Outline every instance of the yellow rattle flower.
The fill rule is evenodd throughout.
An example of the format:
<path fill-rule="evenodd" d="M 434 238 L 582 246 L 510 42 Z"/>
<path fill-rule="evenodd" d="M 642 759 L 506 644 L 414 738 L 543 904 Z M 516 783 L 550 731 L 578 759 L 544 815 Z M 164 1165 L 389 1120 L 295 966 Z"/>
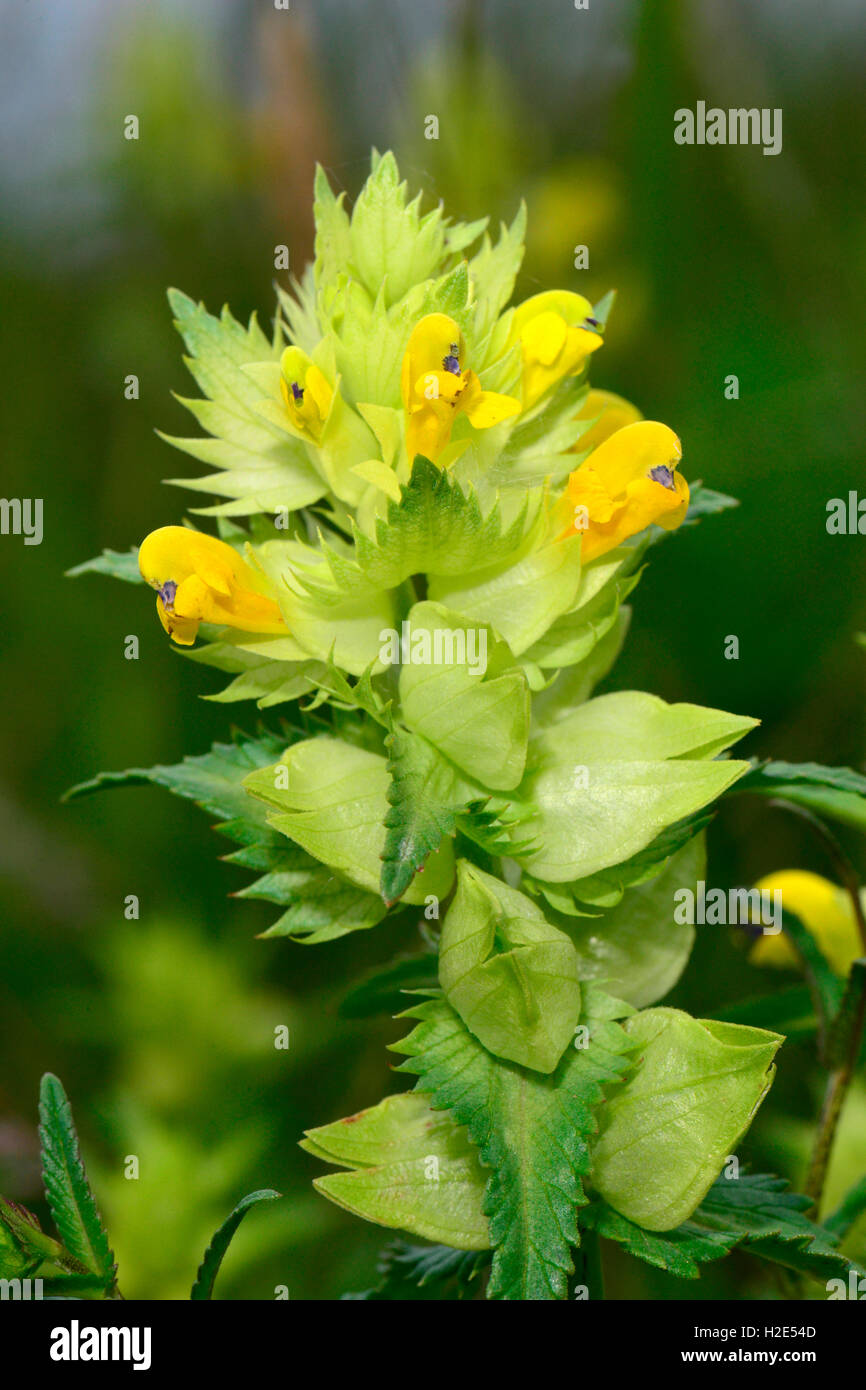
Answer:
<path fill-rule="evenodd" d="M 292 424 L 298 433 L 309 442 L 316 444 L 320 442 L 331 408 L 334 392 L 323 373 L 299 347 L 289 345 L 283 353 L 280 364 L 281 372 L 280 389 Z"/>
<path fill-rule="evenodd" d="M 689 485 L 676 470 L 682 453 L 680 441 L 669 427 L 656 422 L 640 421 L 625 426 L 606 438 L 570 476 L 560 505 L 569 522 L 566 533 L 581 532 L 583 536 L 581 551 L 584 564 L 596 559 L 653 523 L 670 530 L 680 525 L 685 516 L 689 500 Z"/>
<path fill-rule="evenodd" d="M 192 646 L 201 621 L 259 633 L 285 633 L 287 629 L 276 602 L 261 592 L 266 582 L 230 545 L 214 537 L 180 526 L 166 526 L 149 534 L 139 548 L 139 567 L 143 578 L 157 593 L 157 611 L 162 626 L 175 643 Z"/>
<path fill-rule="evenodd" d="M 422 317 L 413 330 L 402 362 L 401 389 L 403 404 L 408 416 L 406 442 L 410 463 L 419 454 L 435 462 L 449 440 L 456 415 L 463 413 L 475 429 L 486 429 L 519 412 L 521 404 L 512 397 L 482 389 L 479 378 L 472 370 L 463 368 L 464 342 L 458 326 L 453 319 L 440 312 Z"/>
<path fill-rule="evenodd" d="M 766 876 L 755 884 L 756 888 L 770 893 L 779 890 L 783 908 L 791 911 L 811 933 L 834 971 L 839 975 L 847 976 L 853 961 L 864 954 L 850 895 L 840 887 L 815 873 L 799 870 L 781 870 Z M 773 935 L 763 934 L 756 941 L 750 952 L 750 960 L 754 965 L 798 969 L 802 962 L 784 931 Z"/>
<path fill-rule="evenodd" d="M 523 408 L 528 409 L 547 391 L 566 376 L 577 374 L 583 367 L 588 357 L 603 344 L 602 326 L 593 316 L 591 303 L 581 295 L 565 291 L 547 291 L 531 297 L 515 309 L 510 329 L 509 346 L 520 341 L 523 363 Z"/>

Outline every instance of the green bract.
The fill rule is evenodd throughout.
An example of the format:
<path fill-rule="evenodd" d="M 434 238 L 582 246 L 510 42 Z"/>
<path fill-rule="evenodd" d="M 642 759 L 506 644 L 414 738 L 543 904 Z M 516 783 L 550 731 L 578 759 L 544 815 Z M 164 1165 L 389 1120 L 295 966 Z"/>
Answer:
<path fill-rule="evenodd" d="M 541 911 L 529 898 L 462 860 L 458 865 L 458 887 L 441 932 L 439 977 L 447 999 L 474 1035 L 495 1055 L 541 1072 L 552 1072 L 573 1036 L 580 1016 L 579 958 L 568 937 L 546 921 Z"/>
<path fill-rule="evenodd" d="M 600 1115 L 600 1133 L 593 1149 L 593 1185 L 611 1206 L 642 1227 L 656 1232 L 677 1226 L 694 1212 L 748 1125 L 771 1084 L 774 1073 L 772 1061 L 783 1039 L 777 1034 L 760 1029 L 696 1019 L 672 1008 L 655 1008 L 636 1015 L 624 1024 L 627 1034 L 640 1053 L 633 1073 L 617 1090 Z"/>

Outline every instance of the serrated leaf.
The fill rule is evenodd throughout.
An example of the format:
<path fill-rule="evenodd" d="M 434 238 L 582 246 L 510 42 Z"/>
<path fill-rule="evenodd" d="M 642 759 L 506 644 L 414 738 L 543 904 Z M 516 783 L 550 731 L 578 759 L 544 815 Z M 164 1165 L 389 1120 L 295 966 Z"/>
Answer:
<path fill-rule="evenodd" d="M 114 1284 L 116 1268 L 105 1230 L 86 1176 L 70 1106 L 61 1082 L 52 1073 L 46 1073 L 41 1080 L 39 1104 L 41 1159 L 46 1196 L 57 1230 L 66 1249 L 101 1281 L 106 1290 Z"/>
<path fill-rule="evenodd" d="M 89 573 L 96 573 L 110 576 L 128 583 L 141 584 L 145 582 L 139 570 L 137 547 L 132 547 L 129 551 L 120 552 L 105 548 L 100 556 L 80 564 L 66 571 L 66 577 L 77 577 Z"/>
<path fill-rule="evenodd" d="M 444 837 L 453 833 L 459 808 L 474 794 L 465 784 L 453 766 L 423 737 L 398 727 L 387 739 L 390 782 L 387 794 L 389 806 L 385 819 L 386 834 L 383 851 L 380 891 L 383 898 L 389 905 L 402 896 L 431 853 L 437 850 Z"/>
<path fill-rule="evenodd" d="M 752 1253 L 771 1261 L 810 1275 L 823 1283 L 832 1278 L 845 1279 L 852 1270 L 860 1277 L 866 1277 L 866 1270 L 836 1248 L 834 1233 L 811 1221 L 805 1214 L 813 1205 L 812 1198 L 788 1190 L 788 1181 L 771 1174 L 742 1174 L 737 1178 L 718 1177 L 694 1214 L 693 1221 L 707 1230 L 733 1235 Z"/>
<path fill-rule="evenodd" d="M 191 1301 L 205 1301 L 211 1298 L 215 1281 L 231 1240 L 247 1212 L 259 1202 L 278 1199 L 283 1194 L 271 1189 L 262 1189 L 249 1194 L 240 1201 L 223 1224 L 219 1227 L 205 1253 L 197 1272 L 197 1276 L 190 1295 Z"/>
<path fill-rule="evenodd" d="M 866 830 L 866 776 L 847 767 L 829 767 L 813 763 L 794 764 L 782 761 L 754 762 L 735 790 L 784 799 L 817 814 L 861 830 Z"/>
<path fill-rule="evenodd" d="M 629 1006 L 618 1008 L 592 984 L 586 989 L 583 1021 L 588 1026 L 589 1046 L 568 1049 L 554 1074 L 546 1076 L 497 1060 L 476 1040 L 444 998 L 414 1005 L 403 1016 L 419 1020 L 409 1037 L 391 1048 L 408 1056 L 398 1069 L 418 1075 L 417 1091 L 429 1092 L 434 1109 L 447 1108 L 467 1130 L 483 1161 L 494 1169 L 483 1200 L 495 1251 L 488 1296 L 497 1299 L 546 1300 L 566 1297 L 568 1276 L 574 1271 L 571 1248 L 579 1242 L 576 1210 L 585 1200 L 581 1181 L 589 1171 L 589 1143 L 597 1124 L 595 1113 L 603 1097 L 603 1086 L 622 1077 L 628 1067 L 629 1044 L 614 1017 Z"/>
<path fill-rule="evenodd" d="M 246 789 L 273 809 L 266 814 L 269 825 L 301 846 L 307 853 L 369 893 L 378 893 L 386 835 L 387 793 L 390 782 L 385 757 L 334 738 L 322 737 L 300 741 L 289 748 L 279 763 L 251 774 L 245 781 Z M 445 896 L 453 876 L 453 853 L 447 841 L 413 880 L 404 894 L 406 903 L 422 903 L 427 895 Z"/>
<path fill-rule="evenodd" d="M 379 1283 L 372 1289 L 357 1294 L 343 1295 L 346 1299 L 372 1301 L 449 1301 L 475 1297 L 478 1293 L 482 1275 L 491 1262 L 488 1251 L 461 1251 L 444 1245 L 414 1246 L 404 1241 L 395 1241 L 382 1252 L 378 1263 Z"/>
<path fill-rule="evenodd" d="M 580 1224 L 617 1243 L 631 1255 L 678 1278 L 692 1279 L 700 1277 L 699 1265 L 725 1257 L 739 1241 L 735 1233 L 706 1229 L 690 1220 L 675 1229 L 662 1233 L 648 1231 L 627 1219 L 600 1200 L 596 1200 L 580 1213 Z"/>
<path fill-rule="evenodd" d="M 220 470 L 204 479 L 192 480 L 178 479 L 172 482 L 233 499 L 231 503 L 215 509 L 225 515 L 244 515 L 284 506 L 292 510 L 312 504 L 326 493 L 327 486 L 311 463 L 303 443 L 264 419 L 255 409 L 268 395 L 243 368 L 252 364 L 275 360 L 279 351 L 261 332 L 253 318 L 246 329 L 225 309 L 219 320 L 176 289 L 168 295 L 177 326 L 191 354 L 186 363 L 204 395 L 204 400 L 181 399 L 212 439 L 181 438 L 163 435 L 167 442 Z"/>
<path fill-rule="evenodd" d="M 477 494 L 471 487 L 461 488 L 449 473 L 419 455 L 414 459 L 410 479 L 402 488 L 399 502 L 389 501 L 385 515 L 376 519 L 374 537 L 355 530 L 355 564 L 346 571 L 345 584 L 357 583 L 358 576 L 376 587 L 393 588 L 415 573 L 457 575 L 516 553 L 524 541 L 527 525 L 527 499 L 506 526 L 499 503 L 483 513 Z"/>

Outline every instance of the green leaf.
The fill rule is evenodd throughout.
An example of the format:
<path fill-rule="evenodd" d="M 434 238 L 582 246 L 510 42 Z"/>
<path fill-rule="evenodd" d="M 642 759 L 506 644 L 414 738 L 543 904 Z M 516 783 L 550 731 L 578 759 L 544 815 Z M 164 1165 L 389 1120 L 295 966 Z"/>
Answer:
<path fill-rule="evenodd" d="M 65 799 L 70 800 L 112 787 L 153 784 L 166 788 L 175 795 L 191 800 L 208 813 L 222 820 L 242 819 L 256 824 L 268 838 L 266 812 L 244 789 L 243 778 L 254 769 L 272 764 L 283 751 L 286 740 L 264 732 L 254 738 L 238 733 L 233 743 L 215 743 L 206 754 L 185 757 L 180 764 L 128 769 L 124 771 L 102 773 L 68 791 Z"/>
<path fill-rule="evenodd" d="M 628 1019 L 624 1027 L 640 1058 L 634 1072 L 612 1095 L 602 1113 L 599 1135 L 593 1147 L 593 1186 L 611 1207 L 647 1230 L 670 1230 L 691 1216 L 749 1124 L 774 1079 L 773 1058 L 783 1039 L 777 1034 L 714 1021 L 697 1020 L 678 1010 L 654 1007 Z"/>
<path fill-rule="evenodd" d="M 399 688 L 403 720 L 408 727 L 425 738 L 482 787 L 499 790 L 514 789 L 523 776 L 529 732 L 530 698 L 524 675 L 514 665 L 509 651 L 487 627 L 466 627 L 460 617 L 434 603 L 424 602 L 414 605 L 408 616 L 410 643 L 400 671 Z"/>
<path fill-rule="evenodd" d="M 113 1255 L 86 1176 L 70 1106 L 61 1082 L 52 1073 L 46 1073 L 41 1080 L 39 1111 L 42 1170 L 47 1200 L 60 1237 L 69 1253 L 96 1276 L 107 1290 L 114 1285 L 116 1270 Z"/>
<path fill-rule="evenodd" d="M 449 473 L 419 455 L 414 459 L 410 481 L 403 486 L 399 503 L 389 499 L 385 516 L 376 519 L 374 537 L 355 529 L 355 563 L 345 571 L 344 583 L 353 587 L 360 577 L 375 587 L 394 588 L 414 574 L 459 575 L 514 555 L 523 544 L 527 526 L 528 498 L 506 526 L 498 501 L 485 514 L 472 487 L 462 489 Z"/>
<path fill-rule="evenodd" d="M 386 834 L 383 852 L 380 891 L 385 901 L 390 904 L 400 898 L 432 853 L 438 849 L 444 837 L 454 832 L 459 808 L 476 793 L 463 782 L 456 770 L 425 738 L 397 727 L 386 741 L 388 752 L 388 770 L 391 779 L 387 794 L 389 806 L 385 819 Z"/>
<path fill-rule="evenodd" d="M 36 1216 L 24 1207 L 0 1196 L 0 1278 L 27 1277 L 33 1273 L 43 1277 L 50 1270 L 62 1270 L 65 1274 L 86 1277 L 90 1284 L 96 1284 L 98 1292 L 105 1292 L 105 1281 L 87 1269 L 86 1265 L 43 1231 Z"/>
<path fill-rule="evenodd" d="M 351 261 L 368 291 L 375 296 L 384 285 L 388 304 L 395 304 L 412 288 L 435 273 L 445 253 L 444 227 L 441 206 L 422 217 L 420 212 L 421 195 L 407 205 L 407 185 L 400 182 L 396 160 L 390 151 L 380 157 L 374 154 L 372 171 L 356 201 L 351 218 Z"/>
<path fill-rule="evenodd" d="M 305 445 L 265 419 L 255 409 L 269 395 L 244 368 L 250 365 L 275 360 L 279 352 L 252 320 L 247 330 L 234 320 L 226 307 L 218 320 L 178 290 L 170 290 L 169 300 L 177 326 L 191 354 L 185 361 L 206 399 L 180 399 L 213 439 L 162 437 L 169 443 L 219 470 L 201 479 L 171 479 L 175 484 L 225 497 L 232 501 L 207 510 L 214 514 L 243 515 L 285 507 L 291 510 L 310 505 L 324 495 L 328 488 L 311 463 Z"/>
<path fill-rule="evenodd" d="M 821 1056 L 827 1065 L 831 1065 L 829 1050 L 833 1024 L 840 1012 L 845 992 L 845 982 L 835 974 L 816 939 L 796 915 L 783 908 L 782 915 L 782 926 L 800 960 L 810 993 L 819 1027 Z"/>
<path fill-rule="evenodd" d="M 220 830 L 244 848 L 226 857 L 228 861 L 263 875 L 235 896 L 272 901 L 286 910 L 263 937 L 289 937 L 307 944 L 316 944 L 377 925 L 387 911 L 378 894 L 367 891 L 329 871 L 314 857 L 286 844 L 285 838 L 269 825 L 266 805 L 245 790 L 242 780 L 256 768 L 270 767 L 283 751 L 288 738 L 298 736 L 298 730 L 281 738 L 263 731 L 255 738 L 238 733 L 233 744 L 215 743 L 208 754 L 185 758 L 181 764 L 101 774 L 66 793 L 70 799 L 115 786 L 154 784 L 192 801 L 221 822 Z"/>
<path fill-rule="evenodd" d="M 522 203 L 510 227 L 500 223 L 500 234 L 496 245 L 486 233 L 481 248 L 469 263 L 469 273 L 473 288 L 475 307 L 475 336 L 477 341 L 482 341 L 493 327 L 499 315 L 511 297 L 518 271 L 523 260 L 527 213 L 526 205 Z"/>
<path fill-rule="evenodd" d="M 138 547 L 132 547 L 129 551 L 120 552 L 105 548 L 100 556 L 80 564 L 66 571 L 66 577 L 77 577 L 89 573 L 103 574 L 129 583 L 144 584 L 138 565 Z"/>
<path fill-rule="evenodd" d="M 315 1179 L 314 1187 L 338 1205 L 371 1222 L 399 1229 L 464 1250 L 483 1250 L 489 1247 L 488 1225 L 481 1208 L 486 1176 L 464 1130 L 447 1115 L 434 1113 L 423 1095 L 408 1093 L 389 1097 L 377 1105 L 338 1122 L 307 1131 L 301 1147 L 326 1162 L 343 1166 L 351 1171 Z"/>
<path fill-rule="evenodd" d="M 631 1255 L 676 1277 L 690 1279 L 700 1277 L 699 1265 L 725 1257 L 739 1241 L 735 1233 L 705 1229 L 691 1220 L 674 1229 L 661 1234 L 645 1230 L 609 1207 L 604 1201 L 596 1200 L 580 1213 L 580 1224 L 617 1243 Z"/>
<path fill-rule="evenodd" d="M 278 1199 L 282 1194 L 272 1189 L 262 1189 L 249 1194 L 241 1200 L 215 1234 L 202 1259 L 190 1296 L 191 1301 L 205 1301 L 211 1299 L 216 1278 L 230 1243 L 243 1218 L 251 1207 L 260 1202 Z"/>
<path fill-rule="evenodd" d="M 386 837 L 387 795 L 390 780 L 385 758 L 336 738 L 318 737 L 293 744 L 276 765 L 252 773 L 243 783 L 249 792 L 275 809 L 266 814 L 269 825 L 301 846 L 309 854 L 371 894 L 378 891 Z M 453 853 L 447 841 L 414 879 L 404 894 L 406 903 L 423 903 L 427 895 L 445 896 L 453 877 Z"/>
<path fill-rule="evenodd" d="M 817 814 L 861 830 L 866 830 L 866 776 L 846 767 L 829 767 L 812 763 L 794 764 L 778 761 L 754 762 L 735 790 L 783 799 Z"/>
<path fill-rule="evenodd" d="M 721 795 L 746 769 L 744 762 L 710 760 L 755 725 L 753 720 L 687 704 L 669 705 L 653 696 L 637 692 L 620 692 L 595 698 L 542 732 L 530 747 L 530 770 L 520 795 L 539 809 L 524 827 L 540 846 L 534 853 L 519 857 L 533 878 L 560 884 L 593 876 L 642 852 L 665 828 L 691 816 Z"/>
<path fill-rule="evenodd" d="M 672 990 L 687 964 L 694 941 L 694 926 L 676 921 L 674 914 L 674 892 L 687 886 L 696 892 L 696 885 L 706 872 L 706 853 L 703 835 L 689 840 L 649 882 L 630 888 L 617 906 L 593 919 L 576 919 L 567 929 L 578 954 L 580 978 L 604 981 L 604 986 L 639 1009 L 652 1004 Z"/>
<path fill-rule="evenodd" d="M 480 1277 L 490 1263 L 489 1252 L 456 1250 L 445 1245 L 415 1246 L 399 1240 L 390 1244 L 381 1254 L 378 1266 L 380 1280 L 376 1287 L 363 1293 L 343 1296 L 350 1299 L 370 1301 L 447 1301 L 473 1298 L 479 1291 Z"/>
<path fill-rule="evenodd" d="M 581 1008 L 578 955 L 567 935 L 548 923 L 540 910 L 528 897 L 462 859 L 457 866 L 457 890 L 445 918 L 441 934 L 439 978 L 447 999 L 469 1029 L 492 1054 L 543 1073 L 551 1073 L 575 1035 Z"/>
<path fill-rule="evenodd" d="M 852 1270 L 860 1277 L 866 1276 L 866 1270 L 836 1249 L 836 1234 L 826 1227 L 813 1223 L 804 1213 L 814 1205 L 810 1197 L 789 1191 L 785 1180 L 770 1174 L 745 1174 L 736 1179 L 719 1177 L 707 1193 L 693 1218 L 702 1228 L 735 1236 L 751 1253 L 824 1282 L 833 1279 L 845 1279 Z"/>
<path fill-rule="evenodd" d="M 260 936 L 264 939 L 287 937 L 306 945 L 313 945 L 336 939 L 351 932 L 372 928 L 386 915 L 387 906 L 378 895 L 364 890 L 337 874 L 296 846 L 281 848 L 268 845 L 249 847 L 226 857 L 226 862 L 264 869 L 261 877 L 234 895 L 239 898 L 259 899 L 275 903 L 284 909 L 277 921 Z"/>
<path fill-rule="evenodd" d="M 391 1049 L 408 1055 L 399 1068 L 420 1076 L 415 1089 L 430 1093 L 433 1109 L 448 1108 L 478 1147 L 481 1160 L 494 1169 L 483 1198 L 495 1252 L 488 1296 L 497 1299 L 540 1300 L 565 1298 L 573 1263 L 570 1248 L 578 1243 L 576 1208 L 585 1200 L 581 1181 L 589 1171 L 589 1143 L 597 1127 L 596 1115 L 605 1084 L 619 1079 L 627 1068 L 628 1039 L 613 1017 L 625 1011 L 590 984 L 585 991 L 583 1022 L 588 1030 L 588 1046 L 567 1049 L 555 1073 L 547 1076 L 496 1060 L 472 1035 L 446 1000 L 437 998 L 411 1007 L 404 1016 L 419 1020 L 411 1034 Z"/>

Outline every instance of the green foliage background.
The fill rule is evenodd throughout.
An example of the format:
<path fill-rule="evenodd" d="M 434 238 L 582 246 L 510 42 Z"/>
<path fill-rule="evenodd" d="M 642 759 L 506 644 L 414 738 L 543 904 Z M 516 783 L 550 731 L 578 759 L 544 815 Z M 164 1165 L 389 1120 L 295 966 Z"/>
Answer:
<path fill-rule="evenodd" d="M 51 215 L 20 193 L 49 177 L 21 151 L 16 183 L 0 193 L 0 414 L 4 495 L 45 499 L 45 542 L 38 548 L 0 537 L 2 727 L 0 731 L 0 1190 L 39 1209 L 35 1111 L 39 1075 L 51 1069 L 65 1080 L 127 1296 L 185 1297 L 210 1234 L 246 1190 L 276 1186 L 287 1199 L 252 1212 L 238 1233 L 218 1283 L 218 1297 L 269 1297 L 283 1283 L 294 1298 L 329 1297 L 369 1285 L 381 1234 L 314 1197 L 315 1161 L 296 1148 L 301 1132 L 372 1102 L 387 1088 L 385 1044 L 400 1035 L 400 1024 L 340 1019 L 336 1007 L 365 963 L 388 960 L 404 945 L 393 925 L 315 949 L 255 939 L 271 909 L 227 898 L 244 876 L 215 860 L 220 846 L 194 809 L 148 787 L 61 807 L 61 792 L 99 769 L 175 761 L 226 733 L 226 710 L 201 700 L 210 674 L 171 651 L 145 592 L 62 573 L 108 544 L 123 549 L 179 515 L 186 496 L 159 485 L 178 465 L 153 431 L 186 432 L 182 409 L 169 394 L 189 386 L 163 292 L 174 283 L 215 311 L 227 300 L 239 318 L 271 305 L 274 245 L 285 242 L 299 271 L 311 248 L 311 175 L 317 158 L 352 195 L 367 173 L 369 144 L 394 148 L 403 173 L 459 217 L 512 217 L 521 196 L 529 202 L 529 248 L 518 293 L 564 284 L 595 299 L 613 285 L 621 291 L 597 384 L 620 391 L 683 438 L 685 475 L 742 498 L 742 506 L 658 548 L 636 599 L 633 628 L 614 683 L 760 717 L 746 753 L 862 767 L 864 756 L 863 652 L 852 640 L 866 625 L 864 538 L 826 535 L 826 501 L 865 484 L 861 399 L 866 362 L 866 129 L 859 87 L 866 28 L 852 5 L 830 3 L 819 24 L 812 6 L 645 2 L 576 12 L 557 4 L 536 27 L 519 3 L 457 3 L 435 21 L 410 0 L 295 3 L 288 15 L 254 0 L 203 9 L 192 28 L 173 4 L 124 9 L 74 70 L 79 162 L 51 174 Z M 793 864 L 830 871 L 801 827 L 755 799 L 727 802 L 710 833 L 710 882 L 727 887 Z M 791 1040 L 780 1053 L 778 1081 L 748 1143 L 752 1158 L 799 1181 L 819 1088 L 810 1042 Z M 754 148 L 683 148 L 673 145 L 673 109 L 697 102 L 784 108 L 784 154 L 770 159 Z M 766 986 L 730 933 L 706 927 L 672 1002 L 700 1016 Z M 614 1297 L 739 1297 L 772 1292 L 737 1254 L 687 1285 L 613 1255 L 609 1275 Z M 829 1197 L 866 1169 L 866 1096 L 854 1094 Z M 28 10 L 15 35 L 38 48 L 51 17 Z M 573 270 L 573 246 L 590 245 L 590 271 Z M 123 117 L 139 115 L 141 140 L 122 140 Z M 123 898 L 140 895 L 141 920 L 124 920 Z M 440 141 L 423 140 L 426 114 L 439 115 Z M 740 376 L 740 401 L 724 400 L 726 374 Z M 140 376 L 140 400 L 123 399 L 126 374 Z M 124 637 L 139 636 L 140 661 L 124 660 Z M 740 637 L 740 660 L 723 659 L 726 635 Z M 292 1031 L 287 1053 L 272 1046 L 277 1025 Z M 139 1181 L 123 1177 L 128 1154 L 140 1158 Z M 32 137 L 50 146 L 50 124 Z"/>

